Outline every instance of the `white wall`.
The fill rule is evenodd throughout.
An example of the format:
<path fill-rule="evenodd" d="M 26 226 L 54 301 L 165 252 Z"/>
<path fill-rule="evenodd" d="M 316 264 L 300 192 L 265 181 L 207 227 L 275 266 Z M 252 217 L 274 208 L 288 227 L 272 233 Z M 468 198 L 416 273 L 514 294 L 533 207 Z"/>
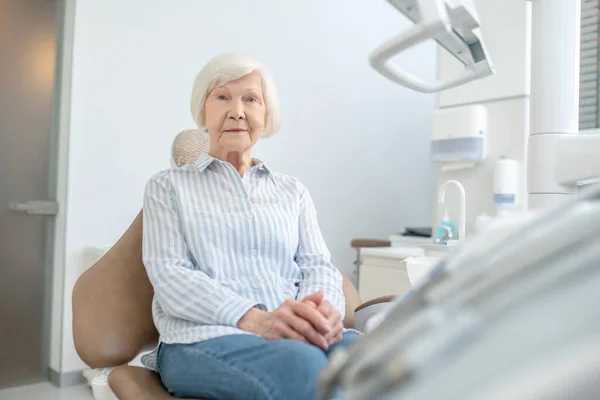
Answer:
<path fill-rule="evenodd" d="M 310 189 L 318 211 L 321 228 L 339 269 L 350 275 L 354 253 L 348 245 L 353 237 L 383 238 L 407 225 L 430 225 L 431 172 L 428 144 L 434 96 L 415 93 L 391 84 L 368 67 L 368 53 L 387 38 L 409 26 L 407 21 L 384 1 L 315 0 L 298 2 L 266 1 L 127 0 L 76 1 L 69 152 L 67 216 L 62 342 L 62 373 L 83 368 L 72 344 L 70 290 L 83 269 L 83 246 L 115 243 L 140 209 L 145 182 L 154 173 L 169 166 L 169 146 L 175 133 L 193 126 L 188 104 L 194 76 L 209 58 L 221 52 L 240 51 L 254 55 L 270 68 L 280 91 L 283 125 L 280 134 L 259 144 L 255 153 L 274 169 L 294 175 Z M 435 75 L 434 46 L 430 45 L 417 48 L 401 60 L 430 79 Z"/>
<path fill-rule="evenodd" d="M 468 104 L 482 104 L 487 107 L 488 119 L 487 138 L 488 158 L 474 168 L 448 172 L 442 171 L 439 166 L 434 167 L 434 176 L 435 188 L 439 188 L 446 180 L 455 179 L 462 183 L 465 188 L 467 204 L 467 236 L 473 232 L 475 218 L 482 213 L 495 216 L 495 208 L 493 198 L 493 172 L 494 162 L 502 156 L 520 161 L 520 172 L 519 209 L 524 210 L 527 206 L 527 173 L 526 164 L 529 121 L 531 27 L 531 3 L 520 0 L 474 0 L 481 21 L 481 32 L 497 72 L 494 76 L 473 82 L 441 93 L 437 95 L 437 107 L 447 109 Z M 462 67 L 455 59 L 446 52 L 438 49 L 438 77 L 445 79 L 455 75 Z M 444 207 L 440 207 L 433 198 L 433 213 L 437 226 L 443 215 L 443 208 L 448 208 L 451 219 L 458 218 L 458 196 L 454 190 L 449 190 Z"/>

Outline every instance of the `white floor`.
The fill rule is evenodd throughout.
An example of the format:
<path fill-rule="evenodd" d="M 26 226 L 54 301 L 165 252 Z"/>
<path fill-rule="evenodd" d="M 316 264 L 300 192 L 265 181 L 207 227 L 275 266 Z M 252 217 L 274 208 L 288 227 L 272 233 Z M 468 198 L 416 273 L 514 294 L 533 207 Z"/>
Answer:
<path fill-rule="evenodd" d="M 58 388 L 50 383 L 46 382 L 32 385 L 0 390 L 0 400 L 84 400 L 93 400 L 92 392 L 90 387 L 85 385 L 63 388 Z"/>

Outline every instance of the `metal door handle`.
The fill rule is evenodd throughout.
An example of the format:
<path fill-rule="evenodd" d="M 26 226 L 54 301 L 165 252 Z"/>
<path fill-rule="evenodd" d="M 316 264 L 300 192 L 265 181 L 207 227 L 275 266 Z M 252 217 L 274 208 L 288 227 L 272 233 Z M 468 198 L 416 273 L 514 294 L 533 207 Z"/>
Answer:
<path fill-rule="evenodd" d="M 24 212 L 30 215 L 56 215 L 58 212 L 58 203 L 54 201 L 28 201 L 24 203 L 12 202 L 9 205 L 9 210 L 16 212 Z"/>

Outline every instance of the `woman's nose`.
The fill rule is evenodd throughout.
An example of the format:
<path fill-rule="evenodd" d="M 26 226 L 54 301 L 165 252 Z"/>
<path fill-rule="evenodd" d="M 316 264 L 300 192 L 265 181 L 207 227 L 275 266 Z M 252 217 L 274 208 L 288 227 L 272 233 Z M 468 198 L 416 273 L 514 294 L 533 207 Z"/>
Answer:
<path fill-rule="evenodd" d="M 245 117 L 244 109 L 242 104 L 241 103 L 236 101 L 235 103 L 234 101 L 229 111 L 229 117 L 237 120 L 240 119 L 244 119 Z"/>

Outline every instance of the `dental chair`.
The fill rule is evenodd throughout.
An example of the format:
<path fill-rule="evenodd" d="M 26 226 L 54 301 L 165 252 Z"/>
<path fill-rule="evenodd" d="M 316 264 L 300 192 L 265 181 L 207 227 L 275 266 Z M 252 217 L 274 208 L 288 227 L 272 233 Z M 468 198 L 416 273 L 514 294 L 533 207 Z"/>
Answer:
<path fill-rule="evenodd" d="M 75 347 L 80 358 L 91 368 L 114 368 L 108 378 L 109 387 L 120 400 L 168 400 L 173 398 L 163 386 L 158 375 L 148 369 L 127 365 L 142 352 L 153 349 L 158 343 L 159 335 L 153 323 L 151 308 L 153 288 L 147 276 L 142 260 L 142 234 L 143 210 L 136 218 L 116 244 L 96 263 L 81 275 L 74 286 L 72 297 L 73 317 L 73 335 Z M 195 130 L 186 130 L 177 135 L 172 147 L 172 163 L 177 166 L 195 161 L 200 153 L 208 150 L 208 138 L 205 133 Z M 343 276 L 343 288 L 345 299 L 345 309 L 344 328 L 355 328 L 354 311 L 379 302 L 391 301 L 389 297 L 373 300 L 362 306 L 357 290 L 351 281 Z"/>

